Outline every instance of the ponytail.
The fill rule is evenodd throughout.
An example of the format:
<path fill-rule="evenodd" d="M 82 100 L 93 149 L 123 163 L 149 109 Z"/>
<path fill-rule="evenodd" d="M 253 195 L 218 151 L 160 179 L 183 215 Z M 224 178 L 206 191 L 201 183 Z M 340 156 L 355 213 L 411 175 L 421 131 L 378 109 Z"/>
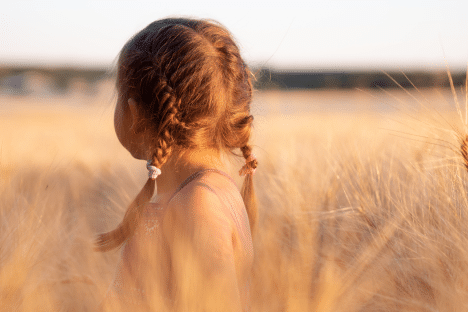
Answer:
<path fill-rule="evenodd" d="M 241 189 L 241 193 L 247 213 L 249 220 L 250 228 L 252 236 L 256 235 L 255 234 L 258 222 L 258 213 L 257 204 L 254 187 L 253 180 L 253 176 L 258 163 L 255 157 L 251 152 L 251 147 L 247 145 L 241 148 L 243 155 L 246 160 L 246 164 L 242 168 L 239 173 L 241 175 L 245 174 L 244 182 Z"/>
<path fill-rule="evenodd" d="M 151 199 L 154 193 L 157 176 L 161 174 L 161 163 L 154 154 L 153 161 L 149 160 L 147 164 L 147 168 L 149 172 L 149 178 L 142 189 L 130 205 L 127 210 L 122 221 L 117 228 L 109 232 L 100 234 L 98 236 L 95 243 L 95 250 L 103 252 L 109 251 L 113 249 L 121 247 L 125 242 L 128 239 L 133 235 L 140 219 L 144 208 Z"/>
<path fill-rule="evenodd" d="M 119 247 L 129 238 L 134 234 L 137 225 L 144 207 L 150 200 L 154 194 L 155 184 L 155 180 L 150 177 L 147 181 L 142 189 L 130 205 L 127 210 L 122 221 L 115 230 L 105 233 L 99 234 L 95 244 L 95 250 L 105 252 Z"/>

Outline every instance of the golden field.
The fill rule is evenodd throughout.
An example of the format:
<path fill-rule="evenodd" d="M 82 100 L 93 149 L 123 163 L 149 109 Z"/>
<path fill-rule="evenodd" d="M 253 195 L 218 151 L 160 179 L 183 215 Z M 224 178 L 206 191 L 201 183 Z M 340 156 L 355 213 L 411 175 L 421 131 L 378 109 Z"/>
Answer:
<path fill-rule="evenodd" d="M 456 113 L 453 95 L 447 90 L 411 90 L 409 94 L 403 91 L 321 91 L 257 92 L 252 110 L 256 118 L 253 141 L 259 164 L 255 178 L 260 214 L 259 230 L 256 239 L 252 291 L 252 311 L 466 311 L 468 307 L 468 210 L 468 177 L 455 135 L 464 135 L 465 97 L 464 91 L 456 91 L 462 104 L 461 116 Z M 121 219 L 127 206 L 147 179 L 145 164 L 132 158 L 119 144 L 113 130 L 113 98 L 111 92 L 92 97 L 72 95 L 58 98 L 0 97 L 0 311 L 93 311 L 97 309 L 112 280 L 119 252 L 99 253 L 93 251 L 92 241 L 97 233 L 113 228 Z M 240 185 L 241 181 L 235 174 L 243 160 L 233 159 L 231 172 Z"/>

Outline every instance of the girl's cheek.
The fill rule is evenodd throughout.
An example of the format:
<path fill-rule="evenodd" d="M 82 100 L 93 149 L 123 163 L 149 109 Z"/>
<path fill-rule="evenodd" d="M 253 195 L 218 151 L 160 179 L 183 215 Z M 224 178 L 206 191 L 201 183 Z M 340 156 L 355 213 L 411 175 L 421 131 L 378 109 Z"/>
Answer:
<path fill-rule="evenodd" d="M 121 144 L 124 144 L 123 121 L 123 113 L 121 108 L 121 104 L 117 104 L 117 106 L 114 115 L 114 129 L 117 136 Z"/>

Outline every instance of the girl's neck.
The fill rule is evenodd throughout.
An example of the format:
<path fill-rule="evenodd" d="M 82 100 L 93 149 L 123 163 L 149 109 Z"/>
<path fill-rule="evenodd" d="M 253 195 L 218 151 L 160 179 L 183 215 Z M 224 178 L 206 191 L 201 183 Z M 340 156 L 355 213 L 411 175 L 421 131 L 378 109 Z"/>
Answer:
<path fill-rule="evenodd" d="M 218 150 L 210 149 L 198 149 L 196 150 L 185 151 L 184 153 L 173 153 L 166 163 L 161 168 L 161 174 L 157 179 L 157 193 L 158 201 L 166 201 L 177 189 L 177 187 L 193 174 L 201 170 L 208 169 L 217 169 L 222 171 L 226 171 L 226 167 L 222 160 Z"/>

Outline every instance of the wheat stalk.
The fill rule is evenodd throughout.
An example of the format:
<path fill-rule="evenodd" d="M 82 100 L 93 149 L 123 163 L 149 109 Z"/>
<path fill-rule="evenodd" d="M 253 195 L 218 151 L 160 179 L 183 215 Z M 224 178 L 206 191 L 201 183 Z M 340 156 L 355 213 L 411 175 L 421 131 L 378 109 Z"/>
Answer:
<path fill-rule="evenodd" d="M 461 138 L 460 150 L 463 162 L 464 165 L 468 172 L 468 135 L 465 136 Z"/>

